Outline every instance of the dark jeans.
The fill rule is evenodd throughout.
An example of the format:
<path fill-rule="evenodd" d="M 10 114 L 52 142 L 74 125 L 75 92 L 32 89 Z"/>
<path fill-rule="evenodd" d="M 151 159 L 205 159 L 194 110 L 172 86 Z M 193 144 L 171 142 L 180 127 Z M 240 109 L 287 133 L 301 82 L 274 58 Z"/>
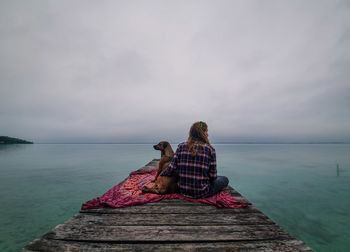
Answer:
<path fill-rule="evenodd" d="M 223 176 L 217 176 L 217 177 L 211 184 L 209 193 L 207 197 L 210 197 L 216 194 L 225 188 L 229 183 L 229 181 L 227 177 Z"/>

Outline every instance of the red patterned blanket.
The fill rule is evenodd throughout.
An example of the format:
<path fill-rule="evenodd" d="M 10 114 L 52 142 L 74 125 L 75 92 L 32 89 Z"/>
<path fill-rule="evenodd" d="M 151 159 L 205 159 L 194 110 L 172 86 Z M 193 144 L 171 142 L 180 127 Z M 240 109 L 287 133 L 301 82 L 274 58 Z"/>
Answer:
<path fill-rule="evenodd" d="M 86 202 L 82 205 L 81 209 L 101 208 L 106 207 L 118 208 L 142 204 L 159 201 L 163 199 L 178 199 L 195 202 L 199 202 L 212 205 L 219 207 L 236 208 L 242 208 L 247 206 L 247 204 L 242 202 L 236 201 L 227 191 L 223 191 L 211 197 L 203 199 L 194 199 L 186 197 L 180 194 L 171 194 L 161 195 L 145 193 L 142 193 L 142 189 L 145 185 L 152 186 L 152 182 L 150 182 L 156 173 L 156 170 L 142 170 L 131 172 L 128 178 L 123 182 L 113 187 L 101 196 Z"/>

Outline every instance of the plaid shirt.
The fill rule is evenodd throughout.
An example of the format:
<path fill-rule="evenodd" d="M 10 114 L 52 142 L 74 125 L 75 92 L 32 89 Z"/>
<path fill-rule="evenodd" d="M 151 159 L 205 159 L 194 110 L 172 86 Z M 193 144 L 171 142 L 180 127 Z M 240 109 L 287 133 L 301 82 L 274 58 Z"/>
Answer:
<path fill-rule="evenodd" d="M 201 144 L 202 147 L 205 147 L 205 152 L 200 152 L 201 148 L 197 144 L 193 147 L 197 149 L 197 155 L 193 157 L 187 148 L 187 142 L 178 145 L 178 147 L 171 162 L 167 168 L 159 175 L 163 176 L 167 176 L 178 175 L 178 185 L 182 194 L 188 197 L 195 198 L 202 198 L 206 196 L 209 192 L 210 188 L 210 182 L 217 178 L 216 162 L 216 154 L 215 149 L 211 146 L 207 144 Z"/>

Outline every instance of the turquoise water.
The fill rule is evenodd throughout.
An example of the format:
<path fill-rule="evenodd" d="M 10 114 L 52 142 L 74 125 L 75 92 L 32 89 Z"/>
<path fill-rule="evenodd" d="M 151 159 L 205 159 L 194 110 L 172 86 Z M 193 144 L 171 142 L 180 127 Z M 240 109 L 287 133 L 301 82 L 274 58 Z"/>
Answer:
<path fill-rule="evenodd" d="M 229 177 L 231 185 L 267 215 L 295 237 L 302 240 L 317 251 L 348 251 L 350 247 L 350 216 L 347 211 L 350 207 L 350 145 L 344 144 L 304 144 L 223 144 L 214 146 L 217 151 L 218 173 Z M 82 203 L 100 195 L 125 178 L 130 171 L 138 169 L 154 158 L 159 158 L 159 153 L 153 149 L 151 144 L 36 144 L 32 145 L 0 145 L 0 194 L 2 203 L 0 207 L 0 251 L 17 251 L 29 242 L 41 236 L 54 227 L 78 212 Z M 338 162 L 341 171 L 337 177 L 336 166 Z"/>

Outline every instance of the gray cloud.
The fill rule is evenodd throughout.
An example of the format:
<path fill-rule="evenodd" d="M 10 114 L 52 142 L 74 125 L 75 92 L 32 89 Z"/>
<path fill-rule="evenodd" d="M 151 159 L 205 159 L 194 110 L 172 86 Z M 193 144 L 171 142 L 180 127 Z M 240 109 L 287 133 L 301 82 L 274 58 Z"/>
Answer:
<path fill-rule="evenodd" d="M 350 141 L 350 75 L 348 70 L 350 65 L 350 5 L 346 1 L 133 1 L 37 1 L 0 1 L 0 134 L 26 138 L 39 142 L 151 142 L 166 138 L 175 142 L 185 140 L 190 124 L 200 119 L 209 123 L 211 141 Z"/>

